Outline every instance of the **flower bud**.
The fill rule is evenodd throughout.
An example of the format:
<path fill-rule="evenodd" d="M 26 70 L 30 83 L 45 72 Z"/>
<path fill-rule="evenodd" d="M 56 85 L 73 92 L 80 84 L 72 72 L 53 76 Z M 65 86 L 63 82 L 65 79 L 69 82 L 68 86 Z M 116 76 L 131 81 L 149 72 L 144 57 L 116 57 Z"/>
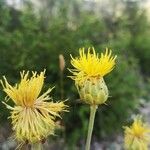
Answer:
<path fill-rule="evenodd" d="M 84 84 L 83 84 L 79 87 L 79 91 L 80 97 L 85 103 L 92 105 L 99 105 L 105 103 L 105 102 L 108 98 L 108 89 L 103 78 L 97 78 L 99 79 L 94 79 L 90 80 L 90 79 L 85 81 Z"/>
<path fill-rule="evenodd" d="M 59 56 L 59 63 L 60 71 L 63 72 L 65 67 L 65 60 L 63 55 L 61 53 Z"/>

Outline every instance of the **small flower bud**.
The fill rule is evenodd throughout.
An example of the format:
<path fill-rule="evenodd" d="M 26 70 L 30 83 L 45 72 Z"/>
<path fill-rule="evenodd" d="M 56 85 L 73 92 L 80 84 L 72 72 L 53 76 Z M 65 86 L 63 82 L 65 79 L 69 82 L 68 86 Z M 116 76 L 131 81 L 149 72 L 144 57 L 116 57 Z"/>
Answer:
<path fill-rule="evenodd" d="M 63 72 L 63 71 L 65 67 L 65 60 L 63 55 L 61 53 L 59 56 L 59 66 L 61 71 Z"/>

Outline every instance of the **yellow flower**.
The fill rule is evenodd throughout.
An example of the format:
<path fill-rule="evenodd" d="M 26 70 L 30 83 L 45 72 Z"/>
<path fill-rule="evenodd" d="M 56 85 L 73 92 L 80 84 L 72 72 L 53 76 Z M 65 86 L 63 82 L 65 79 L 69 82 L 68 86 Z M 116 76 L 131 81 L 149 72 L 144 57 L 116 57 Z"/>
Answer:
<path fill-rule="evenodd" d="M 141 117 L 137 116 L 134 120 L 133 124 L 129 127 L 124 127 L 125 129 L 125 136 L 124 140 L 125 148 L 128 150 L 148 150 L 148 144 L 150 144 L 150 129 L 146 124 L 142 122 Z"/>
<path fill-rule="evenodd" d="M 74 79 L 76 83 L 80 85 L 84 83 L 85 80 L 95 78 L 100 78 L 112 71 L 115 65 L 115 62 L 116 56 L 112 57 L 111 55 L 112 53 L 110 49 L 110 51 L 106 48 L 105 54 L 101 53 L 101 55 L 97 54 L 96 53 L 93 47 L 92 49 L 90 48 L 89 47 L 88 52 L 89 53 L 85 54 L 85 50 L 86 49 L 82 48 L 80 49 L 79 50 L 79 58 L 73 58 L 71 55 L 72 61 L 71 59 L 71 64 L 73 65 L 75 69 L 73 69 L 69 70 L 73 73 L 73 75 L 72 79 Z"/>
<path fill-rule="evenodd" d="M 21 74 L 21 79 L 20 83 L 13 87 L 8 83 L 6 78 L 4 76 L 4 81 L 1 81 L 2 84 L 5 92 L 8 96 L 15 104 L 15 106 L 13 107 L 9 105 L 4 102 L 7 108 L 11 110 L 11 115 L 10 117 L 12 120 L 13 129 L 15 134 L 15 138 L 20 142 L 29 142 L 31 143 L 38 142 L 44 139 L 49 135 L 50 135 L 54 134 L 54 130 L 56 126 L 55 119 L 56 117 L 60 117 L 59 114 L 61 111 L 65 111 L 66 107 L 66 105 L 62 102 L 57 102 L 55 103 L 51 101 L 50 102 L 48 101 L 52 99 L 49 95 L 50 91 L 51 92 L 52 88 L 50 88 L 44 93 L 40 96 L 39 95 L 42 89 L 44 82 L 44 77 L 45 71 L 40 73 L 41 74 L 37 74 L 37 72 L 32 72 L 32 76 L 33 77 L 29 78 L 29 72 L 24 73 L 24 70 Z"/>
<path fill-rule="evenodd" d="M 89 104 L 100 104 L 105 103 L 108 97 L 108 90 L 103 78 L 105 75 L 112 71 L 115 65 L 116 56 L 112 56 L 112 54 L 111 50 L 109 51 L 106 47 L 106 50 L 104 54 L 102 52 L 100 55 L 95 52 L 94 48 L 89 48 L 87 54 L 85 54 L 85 49 L 84 48 L 80 49 L 79 50 L 79 57 L 75 58 L 71 57 L 72 58 L 71 63 L 75 69 L 70 69 L 70 72 L 74 75 L 70 77 L 74 80 L 80 95 L 81 99 L 85 100 L 83 101 Z"/>

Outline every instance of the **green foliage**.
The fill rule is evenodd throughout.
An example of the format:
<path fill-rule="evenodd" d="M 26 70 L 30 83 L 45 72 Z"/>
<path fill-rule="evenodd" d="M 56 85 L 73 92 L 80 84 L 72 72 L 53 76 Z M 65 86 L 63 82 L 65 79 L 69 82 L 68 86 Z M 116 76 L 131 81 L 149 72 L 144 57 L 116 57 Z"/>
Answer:
<path fill-rule="evenodd" d="M 122 130 L 122 125 L 126 120 L 136 109 L 139 105 L 139 101 L 143 96 L 147 95 L 146 90 L 147 85 L 144 81 L 150 73 L 149 71 L 150 61 L 149 62 L 150 54 L 150 47 L 149 42 L 150 42 L 148 26 L 144 11 L 141 16 L 138 12 L 138 8 L 134 9 L 134 14 L 131 9 L 127 9 L 128 13 L 124 13 L 125 15 L 118 18 L 106 18 L 103 16 L 98 16 L 93 12 L 80 12 L 79 9 L 77 16 L 73 16 L 71 19 L 67 17 L 68 13 L 67 6 L 62 4 L 56 9 L 60 9 L 58 15 L 51 13 L 50 18 L 43 11 L 39 14 L 34 12 L 31 4 L 22 11 L 11 8 L 6 5 L 0 6 L 0 76 L 6 75 L 11 83 L 16 83 L 19 79 L 19 72 L 23 70 L 32 70 L 41 71 L 46 67 L 46 86 L 56 86 L 55 91 L 52 93 L 56 99 L 60 99 L 60 75 L 58 58 L 59 54 L 63 54 L 66 62 L 66 68 L 71 67 L 70 62 L 70 54 L 77 56 L 79 47 L 84 47 L 94 46 L 97 52 L 99 52 L 106 47 L 112 48 L 114 53 L 118 55 L 116 67 L 112 73 L 105 78 L 110 92 L 110 96 L 107 105 L 100 106 L 96 115 L 94 133 L 97 138 L 102 137 L 106 137 L 113 133 Z M 69 71 L 65 68 L 64 73 L 64 82 L 65 98 L 69 98 L 70 112 L 65 115 L 65 119 L 63 123 L 65 124 L 65 135 L 67 143 L 73 147 L 77 143 L 81 144 L 86 135 L 89 112 L 88 106 L 80 103 L 78 94 L 73 82 L 66 76 L 70 75 Z M 4 123 L 9 113 L 4 109 L 2 108 L 0 114 L 0 118 Z M 132 20 L 129 16 L 132 13 L 132 18 L 137 18 Z M 4 95 L 1 95 L 1 100 L 4 99 Z M 136 25 L 136 30 L 132 31 L 132 30 Z"/>

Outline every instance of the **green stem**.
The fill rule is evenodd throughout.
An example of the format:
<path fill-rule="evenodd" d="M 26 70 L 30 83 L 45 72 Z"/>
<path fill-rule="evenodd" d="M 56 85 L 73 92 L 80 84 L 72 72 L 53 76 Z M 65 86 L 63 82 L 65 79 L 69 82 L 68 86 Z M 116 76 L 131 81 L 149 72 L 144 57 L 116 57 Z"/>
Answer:
<path fill-rule="evenodd" d="M 90 108 L 90 116 L 88 129 L 88 133 L 86 143 L 85 150 L 90 150 L 91 140 L 93 128 L 94 124 L 95 116 L 96 111 L 98 106 L 96 105 L 91 105 Z"/>
<path fill-rule="evenodd" d="M 43 150 L 43 148 L 42 143 L 35 143 L 31 145 L 31 150 Z"/>
<path fill-rule="evenodd" d="M 63 76 L 63 71 L 60 71 L 60 87 L 61 99 L 65 98 L 64 97 L 64 89 Z"/>

